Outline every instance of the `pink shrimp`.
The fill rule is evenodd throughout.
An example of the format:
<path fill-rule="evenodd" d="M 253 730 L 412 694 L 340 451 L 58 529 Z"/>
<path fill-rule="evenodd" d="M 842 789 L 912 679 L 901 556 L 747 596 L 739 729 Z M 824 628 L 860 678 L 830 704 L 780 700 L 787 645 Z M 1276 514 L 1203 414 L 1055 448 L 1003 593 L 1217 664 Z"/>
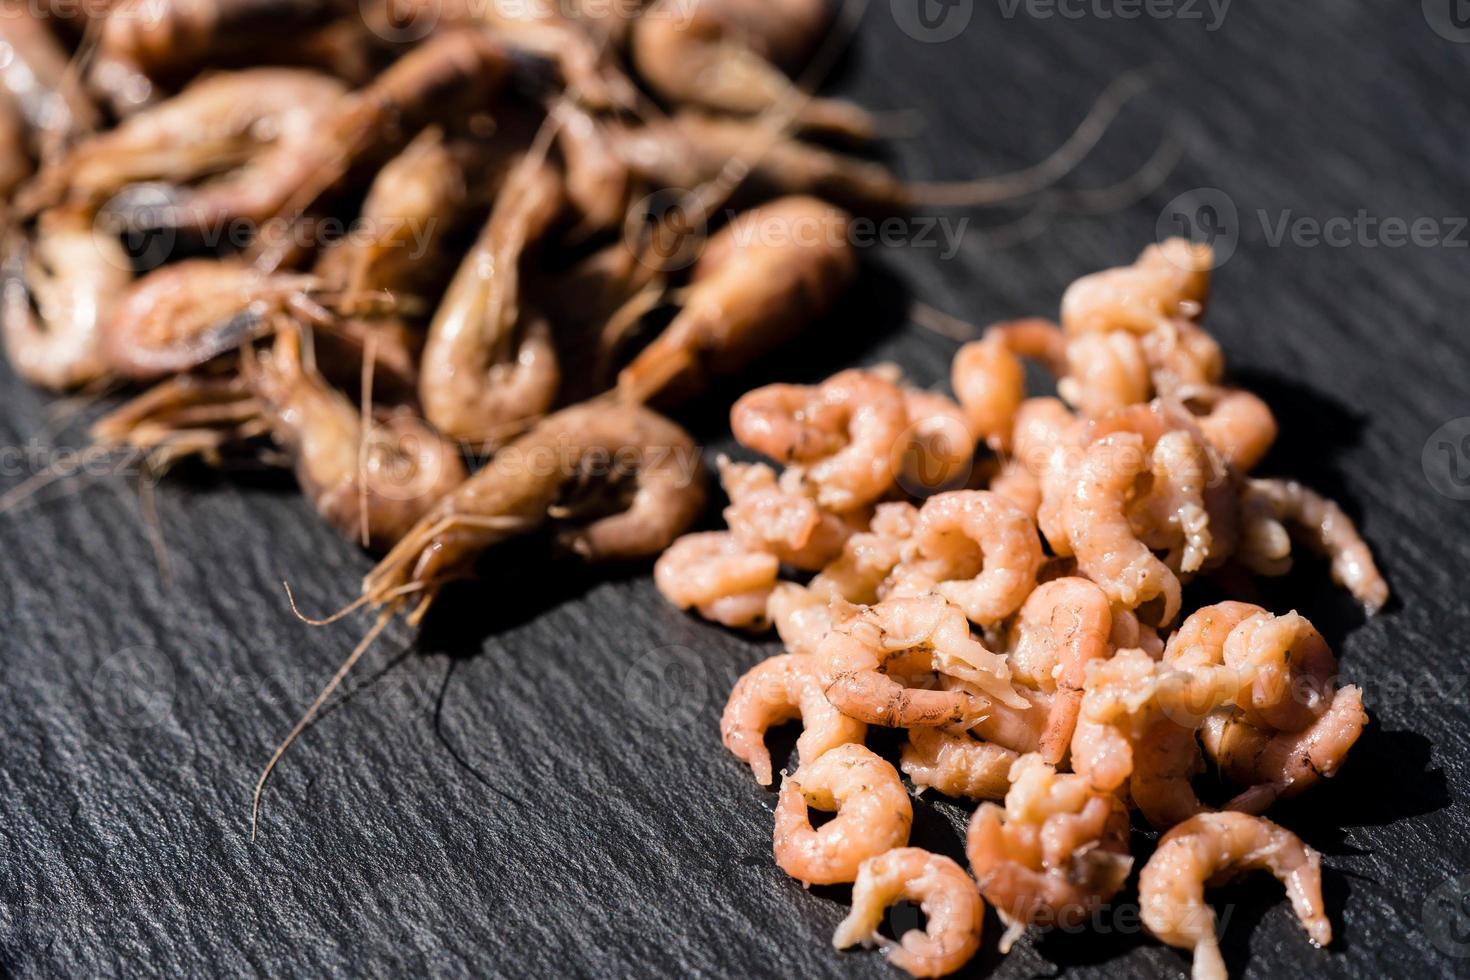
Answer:
<path fill-rule="evenodd" d="M 1059 774 L 1036 755 L 1026 755 L 1015 762 L 1004 807 L 985 802 L 975 813 L 968 828 L 966 851 L 982 894 L 1011 929 L 1000 944 L 1003 954 L 1025 925 L 1074 927 L 1121 888 L 1133 864 L 1128 852 L 1129 825 L 1126 808 L 1116 796 L 1095 790 L 1079 775 Z"/>
<path fill-rule="evenodd" d="M 1268 405 L 1257 396 L 1241 389 L 1209 388 L 1190 392 L 1189 405 L 1209 408 L 1195 420 L 1204 436 L 1230 466 L 1241 473 L 1249 473 L 1263 459 L 1275 441 L 1278 431 L 1276 420 Z"/>
<path fill-rule="evenodd" d="M 973 724 L 990 700 L 1023 707 L 1027 704 L 1011 687 L 1009 669 L 1002 657 L 990 651 L 972 636 L 962 611 L 937 595 L 916 598 L 890 599 L 862 610 L 830 631 L 817 649 L 822 681 L 828 697 L 842 712 L 871 724 L 901 727 Z M 984 693 L 981 698 L 962 691 L 925 690 L 906 686 L 894 678 L 920 678 L 936 671 L 960 678 Z"/>
<path fill-rule="evenodd" d="M 784 463 L 801 465 L 802 481 L 813 488 L 816 502 L 835 512 L 851 510 L 875 500 L 892 486 L 896 475 L 892 467 L 893 449 L 906 430 L 908 417 L 902 393 L 891 381 L 861 370 L 848 370 L 833 376 L 819 386 L 769 385 L 743 395 L 731 409 L 731 425 L 737 441 Z"/>
<path fill-rule="evenodd" d="M 902 749 L 900 767 L 918 789 L 931 788 L 947 795 L 975 800 L 1002 800 L 1010 785 L 1009 773 L 1019 754 L 1003 746 L 976 738 L 966 733 L 954 734 L 935 728 L 916 727 L 909 730 L 908 739 Z"/>
<path fill-rule="evenodd" d="M 1213 911 L 1203 902 L 1205 885 L 1221 883 L 1248 870 L 1268 870 L 1284 884 L 1297 916 L 1315 945 L 1324 946 L 1331 942 L 1331 925 L 1325 913 L 1321 890 L 1321 856 L 1288 831 L 1264 819 L 1236 813 L 1213 813 L 1194 816 L 1166 833 L 1139 876 L 1139 898 L 1144 926 L 1158 939 L 1169 945 L 1194 951 L 1193 977 L 1197 980 L 1226 980 L 1227 972 L 1219 951 Z"/>
<path fill-rule="evenodd" d="M 850 602 L 870 605 L 877 602 L 885 581 L 895 568 L 909 556 L 913 547 L 911 542 L 919 511 L 910 504 L 903 502 L 885 502 L 877 505 L 867 531 L 853 534 L 844 544 L 840 555 L 821 570 L 810 584 L 811 592 L 828 600 L 838 597 Z"/>
<path fill-rule="evenodd" d="M 902 594 L 936 591 L 962 608 L 971 620 L 981 625 L 995 624 L 1017 610 L 1036 584 L 1036 577 L 1044 558 L 1035 525 L 1028 515 L 1004 498 L 987 491 L 953 491 L 930 498 L 920 510 L 914 536 L 918 557 L 895 570 L 896 577 L 906 580 Z"/>
<path fill-rule="evenodd" d="M 779 560 L 769 553 L 753 550 L 728 532 L 704 532 L 685 535 L 673 542 L 654 564 L 654 578 L 659 591 L 673 604 L 682 609 L 694 607 L 705 617 L 730 627 L 762 630 L 767 627 L 766 604 L 779 572 Z"/>
<path fill-rule="evenodd" d="M 940 977 L 958 970 L 973 957 L 980 944 L 984 904 L 972 878 L 952 859 L 913 847 L 903 847 L 866 859 L 859 867 L 853 887 L 852 909 L 833 934 L 833 946 L 841 950 L 857 944 L 883 946 L 890 963 L 916 977 Z M 883 938 L 878 930 L 886 908 L 901 900 L 917 901 L 927 920 L 925 930 L 912 929 L 900 936 L 896 945 Z"/>
<path fill-rule="evenodd" d="M 1058 384 L 1058 392 L 1085 417 L 1094 418 L 1119 408 L 1146 401 L 1153 390 L 1147 359 L 1141 338 L 1125 330 L 1104 332 L 1089 332 L 1070 338 L 1067 348 L 1068 370 Z"/>
<path fill-rule="evenodd" d="M 896 769 L 860 744 L 840 745 L 805 763 L 783 781 L 775 813 L 773 852 L 779 868 L 806 885 L 847 883 L 856 879 L 862 861 L 906 844 L 912 824 L 912 805 Z M 837 812 L 835 817 L 818 829 L 813 829 L 808 816 L 808 807 Z"/>
<path fill-rule="evenodd" d="M 951 378 L 955 392 L 968 417 L 971 428 L 995 450 L 1009 451 L 1016 414 L 1025 397 L 1025 380 L 1021 357 L 1035 358 L 1057 373 L 1064 367 L 1065 341 L 1059 329 L 1049 321 L 1033 318 L 995 324 L 987 329 L 981 340 L 971 342 L 962 347 L 953 360 Z"/>
<path fill-rule="evenodd" d="M 913 496 L 923 497 L 964 484 L 971 475 L 977 439 L 961 407 L 941 393 L 906 388 L 903 393 L 908 417 L 908 435 L 897 440 L 894 450 L 900 457 L 893 467 L 899 475 L 899 484 Z"/>
<path fill-rule="evenodd" d="M 860 515 L 837 515 L 823 509 L 799 488 L 783 487 L 772 469 L 768 465 L 735 463 L 723 457 L 718 462 L 721 481 L 731 502 L 723 515 L 733 535 L 753 549 L 770 552 L 784 564 L 807 570 L 821 569 L 840 554 L 847 539 L 861 527 Z"/>
<path fill-rule="evenodd" d="M 867 725 L 843 715 L 823 695 L 816 671 L 809 658 L 802 655 L 783 654 L 769 658 L 747 671 L 735 684 L 723 713 L 720 726 L 722 741 L 730 752 L 749 765 L 759 783 L 767 787 L 772 781 L 772 761 L 764 740 L 765 731 L 772 726 L 799 718 L 803 729 L 797 743 L 798 758 L 803 763 L 814 760 L 835 747 L 849 743 L 862 744 Z"/>
<path fill-rule="evenodd" d="M 1171 316 L 1197 317 L 1207 299 L 1213 258 L 1212 248 L 1173 237 L 1160 244 L 1149 245 L 1132 265 L 1105 270 L 1078 279 L 1065 291 L 1061 306 L 1061 322 L 1068 335 L 1126 330 L 1142 334 L 1167 324 Z"/>

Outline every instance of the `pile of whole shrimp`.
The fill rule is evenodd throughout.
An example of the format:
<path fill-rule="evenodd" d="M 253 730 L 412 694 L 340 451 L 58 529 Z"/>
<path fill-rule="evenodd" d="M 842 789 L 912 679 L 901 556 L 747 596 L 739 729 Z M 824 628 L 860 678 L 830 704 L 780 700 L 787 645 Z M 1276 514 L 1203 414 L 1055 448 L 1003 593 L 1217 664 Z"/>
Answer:
<path fill-rule="evenodd" d="M 1251 476 L 1278 432 L 1271 410 L 1250 392 L 1222 385 L 1222 350 L 1200 326 L 1212 264 L 1210 248 L 1174 239 L 1146 248 L 1134 264 L 1079 278 L 1062 297 L 1059 326 L 1041 318 L 999 323 L 960 350 L 952 363 L 955 398 L 910 386 L 890 368 L 844 371 L 815 386 L 771 385 L 745 394 L 730 413 L 736 440 L 784 467 L 720 460 L 728 530 L 683 535 L 656 562 L 655 581 L 669 601 L 730 627 L 777 630 L 788 651 L 751 668 L 736 684 L 720 722 L 724 745 L 766 786 L 774 779 L 766 729 L 799 718 L 798 769 L 783 774 L 774 821 L 774 859 L 802 884 L 852 883 L 852 909 L 833 937 L 834 947 L 879 943 L 895 965 L 919 977 L 955 971 L 978 950 L 985 901 L 1008 927 L 1002 951 L 1030 925 L 1081 927 L 1121 889 L 1131 873 L 1130 810 L 1164 834 L 1137 879 L 1142 922 L 1159 941 L 1192 951 L 1198 980 L 1226 976 L 1204 887 L 1256 868 L 1279 877 L 1313 943 L 1329 943 L 1317 853 L 1261 813 L 1336 773 L 1367 722 L 1359 688 L 1336 685 L 1336 656 L 1303 616 L 1230 600 L 1183 613 L 1183 587 L 1206 575 L 1221 584 L 1287 571 L 1294 540 L 1329 557 L 1333 579 L 1374 612 L 1389 592 L 1355 526 L 1336 505 L 1297 483 Z M 900 770 L 915 788 L 980 801 L 968 828 L 969 873 L 950 858 L 907 846 L 913 810 Z M 890 941 L 878 932 L 886 907 L 903 899 L 920 904 L 928 923 Z M 868 725 L 907 730 L 897 767 L 864 746 Z M 1062 398 L 1026 397 L 1022 358 L 1054 372 Z M 1210 766 L 1235 792 L 1217 809 L 1200 800 L 1192 780 Z M 814 830 L 809 809 L 837 813 Z"/>
<path fill-rule="evenodd" d="M 812 96 L 791 74 L 829 62 L 836 11 L 824 0 L 628 0 L 620 4 L 339 0 L 0 0 L 0 227 L 4 227 L 0 327 L 11 368 L 38 387 L 92 395 L 130 388 L 131 398 L 90 425 L 93 443 L 159 472 L 179 463 L 285 465 L 325 520 L 382 557 L 353 605 L 378 611 L 377 623 L 322 694 L 329 694 L 395 614 L 417 623 L 446 582 L 469 575 L 480 554 L 509 538 L 535 533 L 586 562 L 652 558 L 690 525 L 704 505 L 696 447 L 679 425 L 644 406 L 673 407 L 822 318 L 856 275 L 847 209 L 888 213 L 927 199 L 965 205 L 1036 194 L 1076 164 L 1138 85 L 1117 83 L 1054 155 L 1019 173 L 947 185 L 904 183 L 882 165 L 829 147 L 874 135 L 874 120 L 855 104 Z M 60 475 L 48 470 L 5 496 L 0 510 Z"/>

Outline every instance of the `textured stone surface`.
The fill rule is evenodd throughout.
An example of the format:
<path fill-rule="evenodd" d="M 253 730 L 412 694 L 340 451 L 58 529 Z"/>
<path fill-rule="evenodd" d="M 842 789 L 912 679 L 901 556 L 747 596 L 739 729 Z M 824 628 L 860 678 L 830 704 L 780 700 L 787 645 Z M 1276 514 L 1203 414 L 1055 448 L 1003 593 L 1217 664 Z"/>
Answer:
<path fill-rule="evenodd" d="M 156 491 L 170 574 L 160 575 L 131 480 L 115 478 L 0 519 L 0 664 L 0 965 L 21 974 L 384 972 L 403 968 L 453 974 L 893 976 L 877 953 L 834 954 L 827 939 L 845 910 L 842 889 L 801 890 L 768 857 L 772 796 L 719 748 L 715 721 L 733 678 L 771 650 L 671 611 L 642 572 L 606 579 L 508 554 L 494 564 L 501 577 L 450 602 L 420 645 L 401 628 L 366 660 L 347 700 L 308 732 L 269 785 L 260 840 L 247 838 L 249 793 L 260 764 L 364 626 L 360 620 L 314 630 L 289 615 L 280 580 L 315 610 L 346 602 L 368 562 L 275 480 L 169 482 Z M 942 382 L 955 343 L 902 321 L 908 294 L 973 322 L 1053 310 L 1072 277 L 1126 259 L 1152 238 L 1169 201 L 1193 187 L 1220 188 L 1237 207 L 1239 246 L 1219 274 L 1209 319 L 1238 377 L 1266 395 L 1285 433 L 1266 470 L 1301 477 L 1337 495 L 1362 521 L 1398 596 L 1386 614 L 1367 624 L 1313 566 L 1263 596 L 1314 617 L 1341 654 L 1345 676 L 1366 686 L 1374 722 L 1339 779 L 1278 817 L 1323 851 L 1337 941 L 1330 953 L 1310 947 L 1269 880 L 1227 888 L 1226 959 L 1235 975 L 1411 976 L 1464 973 L 1467 928 L 1453 882 L 1440 894 L 1446 914 L 1425 915 L 1426 893 L 1470 870 L 1466 798 L 1469 504 L 1433 490 L 1420 455 L 1437 427 L 1470 412 L 1469 255 L 1461 229 L 1457 247 L 1310 246 L 1271 239 L 1280 217 L 1433 217 L 1446 235 L 1467 206 L 1464 85 L 1470 49 L 1434 34 L 1417 4 L 1236 4 L 1213 32 L 1199 19 L 1037 18 L 1006 3 L 974 3 L 969 27 L 948 43 L 922 43 L 902 33 L 884 0 L 871 4 L 835 87 L 881 109 L 916 110 L 923 128 L 893 142 L 894 162 L 913 178 L 962 177 L 1021 166 L 1053 148 L 1118 71 L 1154 65 L 1159 82 L 1071 182 L 1075 187 L 1111 184 L 1141 164 L 1166 126 L 1184 142 L 1185 159 L 1161 187 L 1113 214 L 974 212 L 958 255 L 921 247 L 866 250 L 862 289 L 815 341 L 767 362 L 761 377 L 815 377 L 837 366 L 896 359 L 923 383 Z M 1125 895 L 1104 919 L 1105 936 L 1028 938 L 1001 962 L 991 934 L 973 972 L 1000 976 L 1185 976 L 1186 958 L 1140 937 Z M 76 443 L 49 404 L 2 371 L 5 445 Z M 945 802 L 917 804 L 916 842 L 958 856 L 966 809 Z M 718 405 L 702 412 L 699 433 L 718 449 L 723 426 Z M 4 480 L 16 485 L 27 467 L 9 456 Z"/>

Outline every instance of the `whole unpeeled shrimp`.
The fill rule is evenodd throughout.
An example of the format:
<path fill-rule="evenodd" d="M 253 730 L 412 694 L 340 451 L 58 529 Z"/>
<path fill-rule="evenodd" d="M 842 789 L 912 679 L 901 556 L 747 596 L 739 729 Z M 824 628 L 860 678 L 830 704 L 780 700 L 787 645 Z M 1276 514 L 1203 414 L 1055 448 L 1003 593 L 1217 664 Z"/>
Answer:
<path fill-rule="evenodd" d="M 0 295 L 0 325 L 8 360 L 17 373 L 31 383 L 55 390 L 73 389 L 100 379 L 109 372 L 102 348 L 103 329 L 131 278 L 129 258 L 115 238 L 97 233 L 88 214 L 74 209 L 53 209 L 39 215 L 34 236 L 17 235 L 5 265 L 3 291 Z"/>
<path fill-rule="evenodd" d="M 1044 557 L 1036 527 L 1030 516 L 1004 498 L 986 491 L 953 491 L 931 497 L 920 510 L 914 536 L 918 557 L 896 569 L 894 575 L 901 583 L 896 594 L 912 594 L 933 590 L 960 607 L 971 620 L 980 625 L 993 625 L 1016 611 L 1034 588 Z"/>
<path fill-rule="evenodd" d="M 872 122 L 866 113 L 854 104 L 806 97 L 777 65 L 795 69 L 811 53 L 831 22 L 833 12 L 825 0 L 783 0 L 777 4 L 758 0 L 699 0 L 692 4 L 678 0 L 661 0 L 634 23 L 630 38 L 630 52 L 643 80 L 659 95 L 673 102 L 699 106 L 720 112 L 749 115 L 790 109 L 803 124 L 861 137 L 872 134 Z"/>
<path fill-rule="evenodd" d="M 1323 947 L 1331 942 L 1331 928 L 1321 895 L 1321 856 L 1289 831 L 1262 818 L 1227 812 L 1198 815 L 1176 826 L 1161 838 L 1157 849 L 1140 872 L 1139 895 L 1143 924 L 1154 936 L 1169 945 L 1194 951 L 1193 980 L 1226 980 L 1227 972 L 1219 951 L 1213 910 L 1203 901 L 1206 884 L 1218 884 L 1249 870 L 1268 870 L 1285 886 L 1295 912 L 1314 944 Z"/>
<path fill-rule="evenodd" d="M 369 550 L 382 553 L 397 543 L 441 496 L 463 482 L 467 474 L 458 447 L 441 439 L 426 423 L 405 411 L 394 412 L 380 423 L 362 417 L 360 409 L 302 362 L 299 332 L 288 330 L 278 333 L 271 352 L 244 358 L 246 384 L 262 405 L 274 439 L 292 456 L 301 489 L 327 521 L 348 537 L 359 537 Z"/>
<path fill-rule="evenodd" d="M 1296 796 L 1321 780 L 1335 775 L 1368 722 L 1359 687 L 1349 685 L 1339 689 L 1314 721 L 1301 730 L 1284 732 L 1252 724 L 1241 710 L 1220 710 L 1207 718 L 1200 734 L 1205 748 L 1227 780 L 1247 788 L 1225 805 L 1227 809 L 1260 814 L 1278 799 Z"/>
<path fill-rule="evenodd" d="M 1003 657 L 990 651 L 972 635 L 963 612 L 936 594 L 922 597 L 890 599 L 865 608 L 830 630 L 816 652 L 826 695 L 843 712 L 868 723 L 896 727 L 973 725 L 991 700 L 1020 707 L 1027 705 L 1011 686 L 1009 669 Z M 934 672 L 949 674 L 974 686 L 981 696 L 962 691 L 946 691 L 908 687 L 895 678 L 923 678 Z"/>
<path fill-rule="evenodd" d="M 551 415 L 504 448 L 484 467 L 450 493 L 444 496 L 364 580 L 364 596 L 375 605 L 393 604 L 410 595 L 420 596 L 419 616 L 426 611 L 439 586 L 470 571 L 476 558 L 493 545 L 553 522 L 559 545 L 588 561 L 634 560 L 660 554 L 695 519 L 705 502 L 697 448 L 688 434 L 676 424 L 643 407 L 582 403 Z"/>
<path fill-rule="evenodd" d="M 942 977 L 957 970 L 972 958 L 980 945 L 984 905 L 973 879 L 952 859 L 913 847 L 902 847 L 868 859 L 860 865 L 853 885 L 851 910 L 833 934 L 833 946 L 841 950 L 857 944 L 882 946 L 890 963 L 916 977 Z M 902 900 L 917 902 L 927 919 L 925 929 L 906 931 L 895 945 L 878 932 L 886 908 Z"/>
<path fill-rule="evenodd" d="M 675 606 L 682 609 L 695 608 L 706 618 L 729 627 L 763 629 L 768 626 L 767 602 L 779 574 L 779 560 L 768 552 L 753 549 L 729 532 L 702 532 L 685 535 L 674 541 L 654 564 L 654 579 L 659 591 Z"/>
<path fill-rule="evenodd" d="M 1061 322 L 1068 335 L 1125 330 L 1143 335 L 1167 323 L 1174 316 L 1197 317 L 1207 298 L 1214 259 L 1211 247 L 1172 237 L 1161 244 L 1148 245 L 1132 265 L 1105 270 L 1078 279 L 1065 291 L 1061 305 Z"/>
<path fill-rule="evenodd" d="M 996 324 L 987 329 L 982 338 L 962 346 L 952 362 L 951 382 L 973 431 L 997 451 L 1010 451 L 1016 414 L 1025 397 L 1025 378 L 1021 357 L 1037 358 L 1059 375 L 1064 367 L 1065 341 L 1059 329 L 1047 320 L 1026 319 Z"/>
<path fill-rule="evenodd" d="M 877 499 L 893 485 L 896 475 L 892 466 L 894 447 L 907 430 L 907 411 L 901 391 L 892 382 L 869 371 L 845 370 L 814 387 L 780 384 L 766 386 L 743 395 L 731 409 L 731 429 L 742 444 L 782 462 L 801 466 L 803 482 L 811 487 L 818 503 L 834 512 L 848 511 Z"/>
<path fill-rule="evenodd" d="M 903 745 L 900 767 L 918 789 L 931 788 L 947 795 L 978 800 L 1002 800 L 1010 785 L 1009 773 L 1019 753 L 994 743 L 975 738 L 966 733 L 954 734 L 938 728 L 915 727 L 909 730 L 907 742 Z"/>
<path fill-rule="evenodd" d="M 420 397 L 427 418 L 449 436 L 478 443 L 497 443 L 548 410 L 556 399 L 561 374 L 549 323 L 543 316 L 522 308 L 519 267 L 526 253 L 547 232 L 563 205 L 562 181 L 556 171 L 537 155 L 529 154 L 513 169 L 475 246 L 466 254 L 431 323 L 420 369 Z"/>
<path fill-rule="evenodd" d="M 1119 797 L 1094 789 L 1079 775 L 1059 774 L 1036 755 L 1026 755 L 1015 762 L 1004 807 L 984 802 L 971 819 L 965 848 L 982 894 L 1010 928 L 1000 947 L 1004 953 L 1026 925 L 1074 927 L 1121 888 L 1131 868 L 1128 814 Z"/>
<path fill-rule="evenodd" d="M 1135 534 L 1126 511 L 1137 478 L 1146 471 L 1149 462 L 1141 435 L 1120 432 L 1105 436 L 1089 445 L 1077 472 L 1074 485 L 1066 507 L 1066 532 L 1081 572 L 1100 586 L 1114 603 L 1131 610 L 1158 599 L 1161 605 L 1156 621 L 1161 624 L 1173 622 L 1180 605 L 1180 583 L 1178 577 Z"/>
<path fill-rule="evenodd" d="M 1107 595 L 1091 581 L 1075 577 L 1064 577 L 1038 586 L 1022 605 L 1013 628 L 1014 633 L 1008 660 L 1016 680 L 1055 694 L 1039 747 L 1043 760 L 1054 765 L 1060 762 L 1070 745 L 1081 705 L 1088 663 L 1109 656 L 1112 618 Z"/>
<path fill-rule="evenodd" d="M 773 848 L 776 864 L 789 875 L 807 885 L 854 882 L 862 861 L 906 844 L 912 824 L 912 802 L 895 768 L 859 743 L 834 747 L 784 779 L 775 812 Z M 808 816 L 808 807 L 837 812 L 835 818 L 814 830 Z"/>
<path fill-rule="evenodd" d="M 618 376 L 618 390 L 627 400 L 671 402 L 701 391 L 710 379 L 738 372 L 827 313 L 856 276 L 856 258 L 847 229 L 850 216 L 834 206 L 810 197 L 784 197 L 733 217 L 730 223 L 710 238 L 692 272 L 678 315 Z"/>
<path fill-rule="evenodd" d="M 807 570 L 819 570 L 838 556 L 848 538 L 862 527 L 861 515 L 837 515 L 823 509 L 799 487 L 783 486 L 774 470 L 765 464 L 736 463 L 722 457 L 718 463 L 721 481 L 731 502 L 723 516 L 732 534 L 751 548 L 773 554 L 784 564 Z"/>
<path fill-rule="evenodd" d="M 0 60 L 0 85 L 13 98 L 33 137 L 29 142 L 34 156 L 43 163 L 51 163 L 70 141 L 95 129 L 101 122 L 98 111 L 88 98 L 67 53 L 36 9 L 28 5 L 8 5 L 0 22 L 0 44 L 5 54 Z"/>
<path fill-rule="evenodd" d="M 803 730 L 796 743 L 801 764 L 814 760 L 835 747 L 849 743 L 862 744 L 867 725 L 844 715 L 831 705 L 822 692 L 817 673 L 809 657 L 797 654 L 781 654 L 763 661 L 744 674 L 735 684 L 721 718 L 721 737 L 727 749 L 739 759 L 747 763 L 761 786 L 772 783 L 772 759 L 763 737 L 769 727 L 800 718 Z"/>
<path fill-rule="evenodd" d="M 1314 550 L 1330 559 L 1332 579 L 1340 586 L 1347 589 L 1371 614 L 1381 609 L 1389 597 L 1389 587 L 1375 563 L 1371 551 L 1351 519 L 1336 503 L 1294 481 L 1271 479 L 1248 480 L 1243 493 L 1243 508 L 1257 507 L 1280 524 L 1289 526 Z"/>

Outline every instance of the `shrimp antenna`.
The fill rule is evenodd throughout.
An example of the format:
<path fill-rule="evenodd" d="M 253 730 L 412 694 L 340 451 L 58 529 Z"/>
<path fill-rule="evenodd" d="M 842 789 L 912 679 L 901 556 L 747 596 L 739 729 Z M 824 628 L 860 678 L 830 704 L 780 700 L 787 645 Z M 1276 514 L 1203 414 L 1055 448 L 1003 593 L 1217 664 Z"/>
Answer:
<path fill-rule="evenodd" d="M 261 773 L 253 792 L 251 818 L 251 841 L 256 839 L 261 798 L 266 781 L 287 750 L 310 724 L 327 700 L 390 623 L 397 610 L 394 604 L 383 609 L 373 625 L 343 662 L 336 672 L 275 751 Z"/>
<path fill-rule="evenodd" d="M 298 620 L 313 626 L 324 626 L 333 624 L 365 605 L 370 599 L 366 596 L 362 596 L 324 618 L 316 619 L 304 615 L 299 609 L 288 581 L 283 580 L 283 584 L 291 610 Z"/>
<path fill-rule="evenodd" d="M 908 186 L 910 203 L 941 207 L 975 207 L 1025 197 L 1050 187 L 1075 169 L 1097 145 L 1126 104 L 1149 88 L 1148 72 L 1139 70 L 1124 73 L 1110 83 L 1069 137 L 1050 155 L 1034 165 L 1009 173 L 966 181 L 909 182 Z"/>

